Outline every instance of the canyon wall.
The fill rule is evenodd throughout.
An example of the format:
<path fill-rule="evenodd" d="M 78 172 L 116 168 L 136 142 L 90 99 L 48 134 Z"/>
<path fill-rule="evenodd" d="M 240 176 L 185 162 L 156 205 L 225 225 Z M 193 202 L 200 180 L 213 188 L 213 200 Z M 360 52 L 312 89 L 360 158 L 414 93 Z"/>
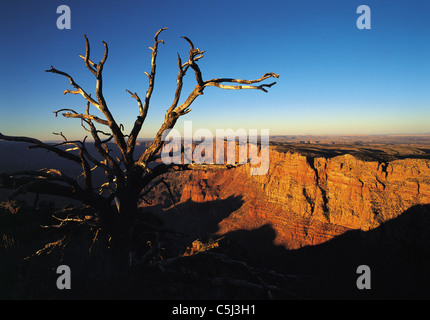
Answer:
<path fill-rule="evenodd" d="M 233 196 L 243 198 L 242 204 L 219 222 L 216 235 L 220 236 L 236 230 L 251 230 L 269 224 L 277 234 L 274 243 L 291 249 L 326 241 L 350 229 L 368 230 L 377 227 L 383 222 L 396 217 L 413 205 L 430 203 L 430 160 L 406 159 L 385 163 L 362 161 L 348 154 L 331 158 L 313 158 L 294 153 L 281 153 L 270 148 L 270 167 L 266 175 L 251 176 L 247 165 L 224 171 L 207 172 L 199 171 L 181 173 L 174 178 L 176 182 L 182 181 L 176 189 L 180 196 L 180 203 L 193 202 L 202 203 L 225 199 Z"/>
<path fill-rule="evenodd" d="M 429 160 L 413 159 L 397 160 L 389 163 L 367 162 L 359 160 L 348 154 L 328 159 L 324 158 L 309 158 L 296 154 L 271 152 L 270 169 L 267 175 L 261 176 L 252 176 L 251 179 L 257 182 L 269 201 L 277 203 L 285 210 L 303 217 L 311 217 L 320 221 L 355 229 L 367 230 L 378 226 L 381 222 L 394 218 L 413 205 L 430 203 L 430 164 Z"/>

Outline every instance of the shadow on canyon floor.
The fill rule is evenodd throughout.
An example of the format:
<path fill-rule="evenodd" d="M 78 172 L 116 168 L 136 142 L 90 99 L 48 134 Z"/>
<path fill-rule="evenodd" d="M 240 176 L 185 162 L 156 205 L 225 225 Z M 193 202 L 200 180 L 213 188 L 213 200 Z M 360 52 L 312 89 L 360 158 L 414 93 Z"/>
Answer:
<path fill-rule="evenodd" d="M 202 203 L 186 202 L 161 212 L 167 228 L 177 232 L 170 234 L 168 241 L 176 245 L 170 256 L 165 252 L 165 265 L 127 268 L 122 272 L 114 260 L 105 254 L 105 250 L 95 251 L 89 258 L 82 255 L 88 248 L 85 241 L 80 244 L 81 236 L 72 242 L 66 251 L 57 253 L 56 257 L 62 257 L 61 264 L 69 265 L 73 271 L 73 289 L 69 292 L 59 291 L 55 285 L 58 275 L 54 272 L 58 262 L 52 254 L 23 262 L 12 259 L 14 251 L 6 251 L 4 255 L 0 254 L 1 283 L 6 284 L 2 297 L 47 299 L 87 298 L 144 299 L 266 299 L 271 297 L 277 299 L 430 299 L 430 205 L 413 206 L 394 219 L 384 222 L 378 227 L 368 231 L 354 230 L 348 231 L 322 244 L 291 250 L 273 244 L 277 234 L 269 223 L 252 230 L 240 230 L 227 233 L 219 241 L 219 247 L 190 256 L 179 257 L 195 239 L 210 240 L 218 229 L 219 222 L 241 207 L 244 202 L 241 196 Z M 371 271 L 371 290 L 359 290 L 356 285 L 359 265 L 367 265 Z M 267 294 L 266 285 L 279 287 L 282 291 L 272 290 L 271 296 Z"/>
<path fill-rule="evenodd" d="M 394 219 L 384 222 L 378 227 L 369 231 L 353 230 L 347 232 L 319 245 L 309 246 L 294 250 L 287 250 L 282 246 L 272 244 L 277 235 L 269 223 L 254 230 L 240 230 L 227 233 L 220 242 L 220 247 L 214 251 L 224 253 L 230 257 L 260 268 L 272 269 L 283 274 L 300 276 L 303 284 L 298 295 L 306 299 L 386 299 L 430 298 L 430 205 L 419 205 L 410 208 Z M 243 201 L 240 197 L 231 197 L 225 200 L 219 200 L 203 203 L 185 202 L 176 209 L 171 209 L 164 213 L 166 224 L 171 228 L 188 235 L 188 245 L 195 239 L 208 240 L 217 230 L 218 223 L 232 212 L 240 207 Z M 371 290 L 359 290 L 356 285 L 358 276 L 357 269 L 359 265 L 368 265 L 371 271 Z"/>
<path fill-rule="evenodd" d="M 198 239 L 202 241 L 209 241 L 218 230 L 218 224 L 232 213 L 240 208 L 244 202 L 242 196 L 231 196 L 225 199 L 219 199 L 200 203 L 189 200 L 178 204 L 167 209 L 162 205 L 157 205 L 143 209 L 143 212 L 147 211 L 163 221 L 164 226 L 169 230 L 173 230 L 179 234 L 180 239 L 176 238 L 176 241 L 171 244 L 176 247 L 171 249 L 177 254 L 184 253 L 187 247 L 189 247 L 194 240 Z"/>
<path fill-rule="evenodd" d="M 237 231 L 227 234 L 224 241 L 225 245 L 219 250 L 226 250 L 227 254 L 262 268 L 269 268 L 284 274 L 300 276 L 302 283 L 298 296 L 308 299 L 430 299 L 430 205 L 419 205 L 410 208 L 394 219 L 384 222 L 378 227 L 369 231 L 353 230 L 347 232 L 319 245 L 309 246 L 294 250 L 287 250 L 283 247 L 272 245 L 276 235 L 271 225 L 265 225 L 258 229 L 250 231 Z M 359 290 L 356 285 L 357 278 L 361 275 L 356 272 L 359 265 L 367 265 L 371 271 L 371 290 Z"/>
<path fill-rule="evenodd" d="M 287 250 L 283 246 L 273 245 L 277 234 L 269 223 L 253 230 L 239 230 L 226 233 L 219 242 L 220 246 L 212 251 L 224 254 L 233 259 L 243 261 L 250 265 L 264 269 L 270 269 L 282 274 L 297 276 L 301 282 L 301 286 L 295 286 L 297 296 L 306 299 L 410 299 L 430 298 L 430 234 L 430 205 L 418 205 L 408 209 L 396 218 L 383 223 L 378 227 L 368 231 L 354 230 L 348 231 L 322 244 L 304 247 L 294 250 Z M 241 207 L 243 203 L 242 197 L 230 197 L 224 200 L 217 200 L 203 203 L 185 202 L 162 213 L 163 219 L 168 227 L 186 235 L 180 249 L 183 253 L 186 246 L 190 246 L 192 241 L 198 238 L 204 241 L 214 236 L 219 222 Z M 371 290 L 359 290 L 356 285 L 357 278 L 361 275 L 356 272 L 359 265 L 367 265 L 371 271 Z"/>

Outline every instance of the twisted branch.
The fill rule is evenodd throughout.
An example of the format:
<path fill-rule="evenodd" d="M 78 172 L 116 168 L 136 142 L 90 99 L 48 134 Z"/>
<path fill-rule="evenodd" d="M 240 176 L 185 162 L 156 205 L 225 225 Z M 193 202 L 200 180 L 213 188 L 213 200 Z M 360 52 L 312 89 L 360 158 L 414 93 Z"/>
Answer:
<path fill-rule="evenodd" d="M 272 87 L 276 82 L 268 84 L 252 85 L 273 77 L 278 79 L 279 75 L 274 73 L 266 73 L 258 79 L 250 80 L 227 78 L 217 78 L 205 81 L 203 79 L 202 73 L 196 61 L 203 58 L 205 52 L 195 47 L 192 41 L 188 38 L 184 36 L 183 38 L 187 41 L 190 46 L 187 62 L 183 63 L 178 53 L 178 68 L 177 85 L 173 102 L 169 109 L 167 110 L 164 121 L 157 133 L 155 138 L 151 144 L 139 158 L 136 164 L 144 168 L 155 157 L 156 153 L 160 150 L 163 143 L 162 138 L 163 133 L 167 130 L 173 128 L 178 118 L 190 112 L 190 107 L 197 97 L 203 94 L 204 89 L 209 86 L 213 86 L 223 89 L 233 89 L 237 90 L 244 89 L 256 89 L 267 93 L 267 88 Z M 177 106 L 182 92 L 183 79 L 189 67 L 193 68 L 197 84 L 182 104 Z M 239 85 L 223 84 L 225 83 L 231 83 Z"/>
<path fill-rule="evenodd" d="M 81 119 L 92 120 L 96 122 L 107 126 L 109 125 L 107 120 L 101 119 L 99 117 L 89 114 L 80 114 L 74 110 L 72 109 L 60 109 L 58 110 L 53 112 L 57 118 L 58 113 L 64 111 L 70 111 L 68 112 L 62 113 L 62 117 L 63 116 L 67 118 L 76 118 Z"/>
<path fill-rule="evenodd" d="M 69 79 L 69 83 L 78 90 L 72 91 L 74 90 L 66 90 L 65 89 L 64 94 L 68 93 L 77 94 L 81 94 L 85 99 L 96 107 L 100 110 L 100 105 L 85 92 L 74 80 L 68 73 L 58 70 L 51 66 L 49 70 L 45 70 L 45 72 L 48 72 L 58 74 L 63 76 Z"/>
<path fill-rule="evenodd" d="M 164 41 L 158 39 L 159 34 L 168 28 L 161 28 L 156 32 L 154 39 L 154 46 L 149 48 L 152 50 L 151 61 L 151 73 L 149 74 L 145 72 L 149 79 L 149 85 L 146 93 L 145 98 L 143 105 L 137 93 L 132 94 L 129 90 L 125 90 L 132 95 L 131 96 L 137 100 L 139 109 L 139 115 L 136 120 L 127 142 L 127 153 L 129 157 L 132 157 L 134 150 L 137 138 L 146 117 L 149 106 L 150 101 L 154 88 L 155 83 L 156 67 L 156 60 L 158 52 L 158 43 L 164 43 Z"/>
<path fill-rule="evenodd" d="M 0 133 L 0 140 L 13 141 L 25 142 L 30 144 L 33 146 L 29 146 L 29 148 L 33 147 L 34 148 L 42 148 L 52 152 L 58 155 L 59 156 L 72 161 L 80 164 L 81 160 L 78 156 L 74 155 L 54 146 L 45 143 L 37 139 L 28 137 L 18 136 L 7 136 Z"/>

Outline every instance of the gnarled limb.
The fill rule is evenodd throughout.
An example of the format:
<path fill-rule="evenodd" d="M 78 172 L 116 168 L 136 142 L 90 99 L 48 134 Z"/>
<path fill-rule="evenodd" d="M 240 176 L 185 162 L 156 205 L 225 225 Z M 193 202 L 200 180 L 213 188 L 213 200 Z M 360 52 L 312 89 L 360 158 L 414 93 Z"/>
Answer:
<path fill-rule="evenodd" d="M 207 171 L 224 170 L 228 170 L 242 165 L 228 164 L 198 164 L 194 163 L 188 164 L 166 164 L 162 163 L 151 169 L 147 169 L 147 173 L 142 179 L 140 188 L 141 190 L 156 178 L 166 173 L 172 172 L 187 171 L 191 170 L 198 171 Z"/>
<path fill-rule="evenodd" d="M 85 60 L 85 64 L 90 72 L 92 72 L 96 77 L 97 75 L 97 64 L 96 64 L 90 60 L 90 47 L 88 39 L 86 35 L 84 35 L 86 46 L 86 53 L 84 58 L 82 55 L 78 55 Z"/>
<path fill-rule="evenodd" d="M 196 63 L 196 58 L 198 55 L 201 59 L 202 58 L 205 51 L 202 51 L 198 48 L 194 49 L 194 45 L 190 39 L 184 36 L 181 38 L 183 38 L 190 44 L 189 57 L 187 64 L 188 65 L 194 70 L 197 83 L 200 87 L 204 87 L 204 83 L 202 78 L 202 74 L 200 69 Z"/>
<path fill-rule="evenodd" d="M 61 171 L 57 169 L 47 168 L 36 170 L 26 170 L 10 172 L 2 173 L 1 175 L 2 179 L 2 183 L 5 183 L 5 180 L 13 178 L 19 178 L 15 181 L 19 180 L 26 182 L 36 180 L 48 180 L 64 182 L 73 187 L 79 187 L 76 181 L 70 177 L 66 175 Z"/>
<path fill-rule="evenodd" d="M 269 88 L 273 86 L 277 82 L 273 82 L 269 84 L 262 84 L 258 86 L 250 86 L 249 84 L 259 83 L 267 79 L 272 77 L 279 78 L 279 75 L 274 73 L 265 73 L 261 78 L 253 80 L 234 79 L 230 78 L 217 78 L 205 81 L 204 86 L 213 86 L 218 87 L 224 89 L 256 89 L 261 90 L 265 92 L 269 92 L 264 88 Z M 225 82 L 228 83 L 235 83 L 241 85 L 229 85 L 221 84 Z M 246 83 L 248 85 L 242 85 Z"/>
<path fill-rule="evenodd" d="M 130 133 L 127 143 L 127 154 L 132 158 L 133 154 L 136 143 L 137 138 L 146 117 L 148 109 L 148 104 L 145 105 L 145 107 L 143 106 L 140 97 L 136 94 L 138 93 L 132 93 L 128 90 L 126 90 L 131 96 L 133 98 L 137 101 L 139 109 L 139 115 L 136 120 L 134 124 L 133 128 Z"/>
<path fill-rule="evenodd" d="M 65 89 L 64 94 L 69 93 L 76 94 L 80 94 L 89 102 L 99 109 L 101 107 L 100 106 L 95 100 L 90 97 L 90 95 L 85 92 L 74 80 L 68 73 L 58 70 L 51 66 L 50 69 L 44 71 L 48 72 L 62 75 L 69 79 L 69 83 L 74 87 L 77 89 L 75 91 L 71 90 L 66 90 Z"/>
<path fill-rule="evenodd" d="M 65 111 L 69 111 L 61 114 L 67 118 L 76 118 L 81 119 L 92 120 L 96 122 L 107 126 L 109 125 L 107 120 L 101 119 L 99 117 L 89 114 L 80 114 L 74 110 L 73 109 L 69 109 L 63 108 L 65 109 L 60 109 L 56 111 L 52 112 L 57 116 L 59 112 Z"/>
<path fill-rule="evenodd" d="M 79 156 L 74 155 L 54 146 L 45 143 L 37 139 L 28 137 L 18 136 L 7 136 L 0 133 L 0 140 L 13 141 L 25 142 L 30 144 L 33 145 L 29 147 L 40 148 L 42 148 L 52 152 L 58 155 L 59 156 L 72 161 L 80 164 L 81 160 Z"/>
<path fill-rule="evenodd" d="M 102 60 L 97 65 L 89 58 L 90 50 L 89 42 L 85 35 L 86 49 L 86 54 L 83 58 L 88 69 L 93 73 L 96 78 L 96 92 L 97 102 L 78 85 L 68 73 L 58 70 L 51 66 L 50 70 L 45 70 L 48 72 L 59 74 L 69 79 L 69 83 L 77 90 L 65 90 L 64 93 L 80 94 L 90 103 L 100 110 L 107 119 L 102 123 L 107 124 L 111 130 L 113 136 L 124 159 L 125 163 L 130 164 L 128 160 L 127 151 L 125 140 L 120 128 L 116 122 L 107 105 L 103 93 L 103 79 L 102 74 L 103 68 L 108 56 L 108 48 L 107 43 L 103 41 L 104 48 L 105 48 Z M 75 116 L 69 113 L 68 117 L 72 117 L 89 118 L 89 115 Z"/>
<path fill-rule="evenodd" d="M 156 32 L 154 39 L 154 46 L 149 48 L 152 50 L 151 61 L 151 73 L 149 74 L 145 72 L 149 79 L 149 85 L 146 93 L 145 98 L 143 105 L 137 93 L 132 94 L 128 89 L 127 92 L 131 94 L 131 96 L 137 100 L 139 109 L 139 115 L 136 120 L 127 142 L 127 155 L 132 158 L 137 138 L 146 117 L 149 106 L 150 101 L 154 88 L 155 83 L 156 67 L 156 60 L 158 52 L 158 43 L 164 43 L 164 41 L 158 39 L 159 34 L 168 28 L 161 28 Z"/>
<path fill-rule="evenodd" d="M 189 108 L 198 96 L 202 95 L 205 88 L 209 86 L 214 86 L 223 89 L 255 89 L 267 92 L 267 88 L 272 87 L 276 82 L 268 84 L 262 84 L 257 86 L 252 84 L 261 82 L 272 77 L 277 78 L 280 76 L 274 73 L 266 73 L 258 79 L 250 80 L 227 78 L 217 78 L 205 81 L 203 79 L 202 73 L 196 61 L 204 57 L 204 52 L 194 46 L 193 42 L 188 37 L 183 37 L 190 45 L 188 61 L 183 64 L 178 53 L 178 67 L 177 86 L 174 101 L 166 113 L 164 121 L 151 144 L 140 157 L 137 162 L 138 166 L 146 167 L 149 161 L 151 161 L 163 145 L 162 137 L 163 133 L 174 126 L 179 117 L 184 115 L 191 111 Z M 197 84 L 182 104 L 177 106 L 182 92 L 183 78 L 190 66 L 194 71 Z M 239 85 L 229 85 L 223 83 L 231 83 Z"/>

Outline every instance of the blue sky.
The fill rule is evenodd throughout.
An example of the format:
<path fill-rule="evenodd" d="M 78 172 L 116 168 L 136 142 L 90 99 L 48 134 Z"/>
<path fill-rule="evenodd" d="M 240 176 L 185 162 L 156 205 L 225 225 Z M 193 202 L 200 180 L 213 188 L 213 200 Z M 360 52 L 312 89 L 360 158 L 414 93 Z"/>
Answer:
<path fill-rule="evenodd" d="M 43 71 L 51 66 L 70 73 L 83 88 L 94 93 L 95 81 L 78 55 L 85 53 L 84 33 L 90 39 L 92 59 L 98 63 L 103 53 L 102 40 L 109 44 L 109 56 L 104 69 L 104 94 L 112 113 L 129 131 L 138 113 L 136 103 L 124 90 L 136 91 L 143 99 L 149 82 L 143 72 L 150 71 L 150 50 L 155 32 L 162 27 L 169 27 L 160 37 L 166 42 L 159 49 L 156 84 L 148 116 L 140 137 L 152 137 L 163 121 L 165 111 L 173 101 L 177 71 L 176 51 L 186 58 L 189 46 L 180 36 L 186 35 L 206 54 L 199 64 L 205 80 L 216 77 L 257 78 L 268 71 L 282 75 L 268 93 L 255 90 L 225 90 L 209 87 L 191 106 L 192 112 L 181 118 L 178 129 L 184 120 L 193 121 L 193 128 L 270 129 L 271 134 L 353 134 L 430 133 L 430 0 L 405 1 L 359 0 L 326 0 L 232 1 L 218 0 L 102 1 L 46 0 L 42 1 L 4 0 L 0 2 L 0 34 L 2 45 L 0 52 L 0 130 L 3 134 L 31 136 L 41 139 L 56 138 L 51 133 L 61 131 L 70 139 L 86 136 L 77 119 L 54 118 L 53 111 L 64 107 L 84 112 L 85 102 L 79 95 L 63 95 L 64 89 L 71 89 L 66 78 Z M 60 30 L 56 28 L 57 7 L 64 4 L 71 8 L 71 30 Z M 360 30 L 356 27 L 357 7 L 364 4 L 371 8 L 371 30 Z M 196 84 L 191 72 L 184 85 L 183 97 Z"/>

